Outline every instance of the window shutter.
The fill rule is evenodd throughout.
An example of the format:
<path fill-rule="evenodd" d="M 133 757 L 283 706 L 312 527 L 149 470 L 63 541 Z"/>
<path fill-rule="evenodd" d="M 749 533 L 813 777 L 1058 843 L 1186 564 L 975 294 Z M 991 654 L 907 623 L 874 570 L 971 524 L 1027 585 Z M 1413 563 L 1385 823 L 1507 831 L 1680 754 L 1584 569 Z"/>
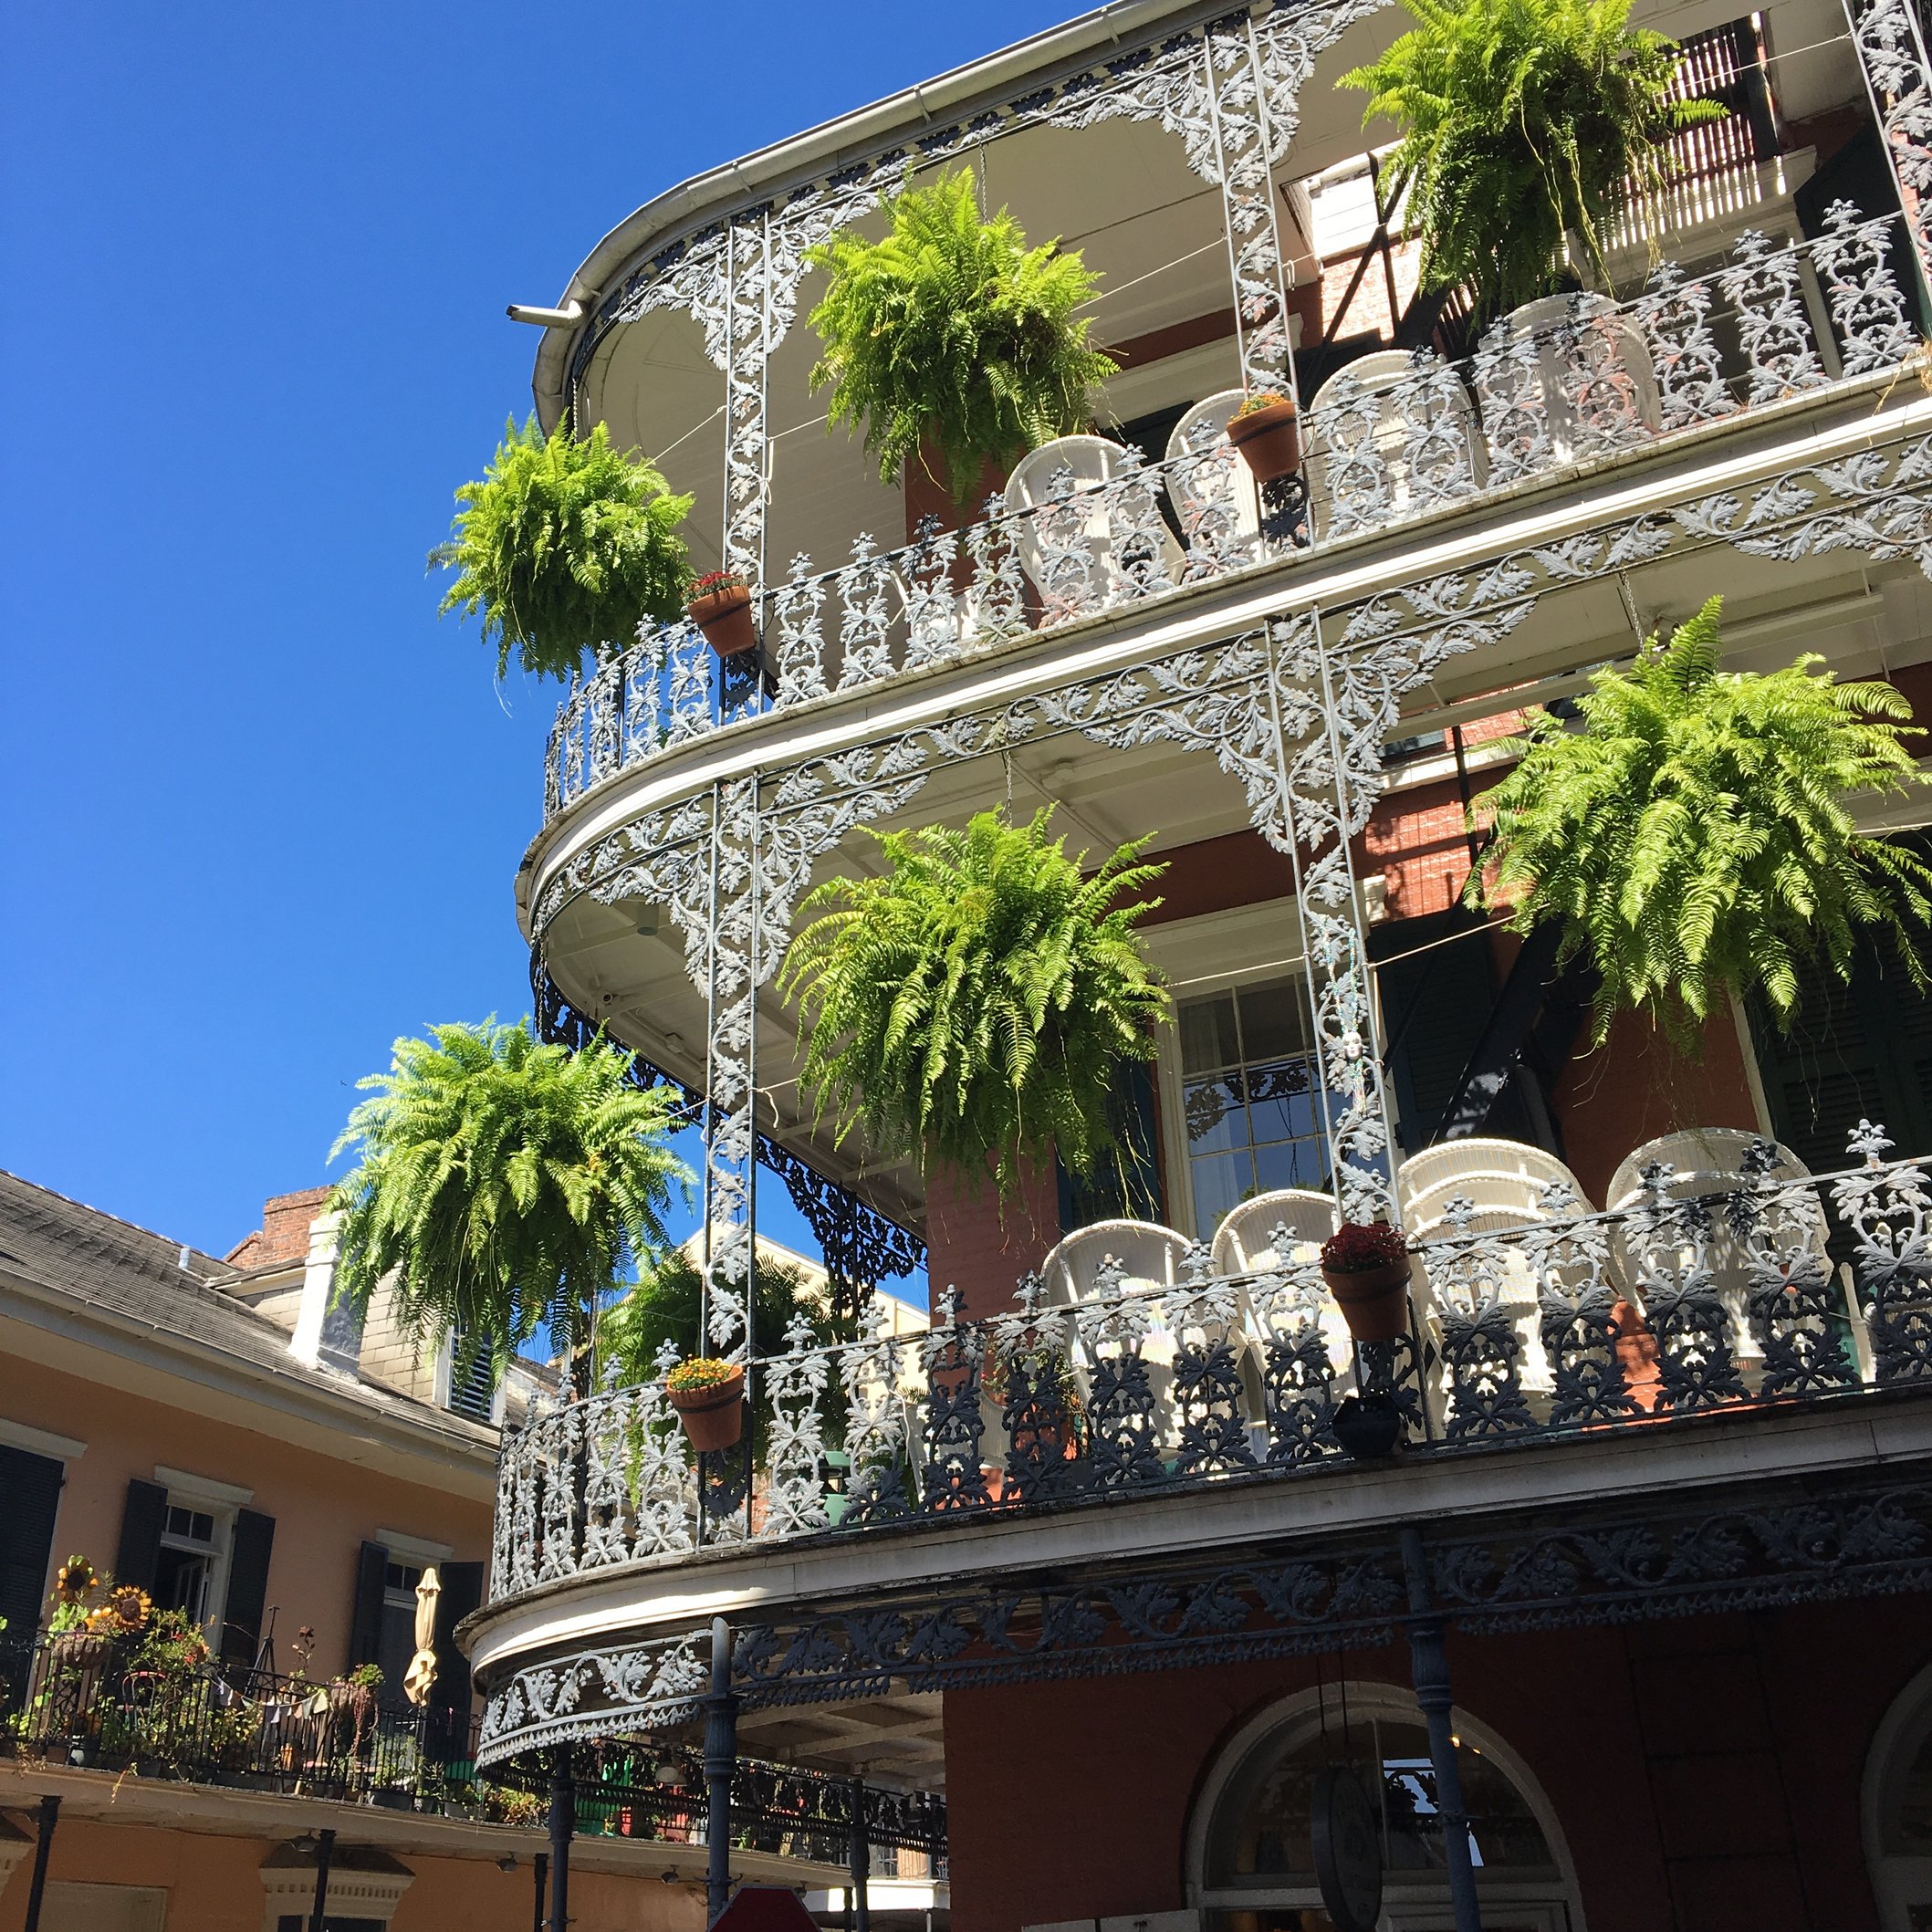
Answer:
<path fill-rule="evenodd" d="M 1426 1144 L 1479 1040 L 1498 996 L 1488 941 L 1460 935 L 1473 934 L 1484 922 L 1456 907 L 1446 913 L 1394 922 L 1371 929 L 1371 958 L 1389 960 L 1376 969 L 1382 1028 L 1395 1105 L 1397 1137 L 1405 1154 L 1415 1154 Z"/>
<path fill-rule="evenodd" d="M 0 1683 L 12 1685 L 16 1697 L 24 1687 L 26 1657 L 39 1620 L 48 1577 L 64 1467 L 58 1460 L 0 1446 L 0 1614 L 7 1628 L 0 1636 Z"/>
<path fill-rule="evenodd" d="M 155 1583 L 162 1537 L 166 1519 L 169 1494 L 162 1485 L 136 1478 L 128 1483 L 119 1549 L 113 1570 L 115 1581 L 145 1590 L 151 1589 Z"/>
<path fill-rule="evenodd" d="M 389 1557 L 388 1547 L 366 1540 L 360 1545 L 356 1575 L 349 1657 L 350 1667 L 379 1661 L 384 1587 Z"/>
<path fill-rule="evenodd" d="M 237 1511 L 231 1553 L 221 1647 L 224 1664 L 245 1672 L 253 1666 L 259 1651 L 264 1622 L 266 1589 L 275 1524 L 273 1517 L 245 1509 Z"/>
<path fill-rule="evenodd" d="M 444 1718 L 447 1760 L 467 1759 L 469 1748 L 468 1727 L 472 1699 L 471 1675 L 467 1663 L 452 1640 L 455 1624 L 480 1606 L 485 1566 L 480 1562 L 453 1562 L 438 1566 L 440 1585 L 433 1647 L 437 1659 L 437 1675 L 431 1693 L 433 1708 Z"/>

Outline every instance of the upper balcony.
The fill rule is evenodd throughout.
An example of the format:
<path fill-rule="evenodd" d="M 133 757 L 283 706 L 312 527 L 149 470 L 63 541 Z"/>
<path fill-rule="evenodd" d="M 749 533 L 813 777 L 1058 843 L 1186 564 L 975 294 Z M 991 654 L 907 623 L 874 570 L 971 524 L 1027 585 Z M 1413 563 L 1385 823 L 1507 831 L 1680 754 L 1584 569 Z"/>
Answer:
<path fill-rule="evenodd" d="M 770 747 L 946 665 L 1008 666 L 1057 653 L 1069 628 L 1226 607 L 1238 586 L 1282 604 L 1335 593 L 1339 572 L 1386 581 L 1396 559 L 1570 484 L 1600 501 L 1624 475 L 1678 470 L 1796 427 L 1838 401 L 1866 412 L 1921 339 L 1917 273 L 1851 37 L 1836 5 L 1800 0 L 1730 21 L 1710 8 L 1642 9 L 1643 22 L 1683 37 L 1680 90 L 1721 101 L 1727 116 L 1676 138 L 1662 188 L 1638 201 L 1609 240 L 1610 286 L 1524 308 L 1478 335 L 1458 299 L 1417 290 L 1419 250 L 1336 76 L 1380 52 L 1406 22 L 1397 9 L 1356 1 L 1213 21 L 1177 9 L 1112 8 L 660 197 L 600 244 L 568 292 L 590 312 L 546 333 L 536 384 L 544 416 L 604 423 L 696 498 L 686 529 L 699 569 L 735 564 L 757 586 L 757 657 L 720 662 L 688 625 L 655 631 L 602 667 L 562 705 L 546 760 L 546 820 L 726 725 L 789 719 Z M 802 252 L 837 229 L 880 234 L 879 193 L 960 166 L 974 169 L 987 206 L 1008 204 L 1035 240 L 1058 235 L 1102 276 L 1094 333 L 1122 365 L 1097 397 L 1096 437 L 1070 437 L 1025 458 L 976 519 L 951 529 L 945 494 L 916 471 L 892 489 L 809 388 L 819 343 L 804 319 L 824 287 Z M 1243 391 L 1274 383 L 1300 395 L 1301 473 L 1258 490 L 1223 430 Z"/>

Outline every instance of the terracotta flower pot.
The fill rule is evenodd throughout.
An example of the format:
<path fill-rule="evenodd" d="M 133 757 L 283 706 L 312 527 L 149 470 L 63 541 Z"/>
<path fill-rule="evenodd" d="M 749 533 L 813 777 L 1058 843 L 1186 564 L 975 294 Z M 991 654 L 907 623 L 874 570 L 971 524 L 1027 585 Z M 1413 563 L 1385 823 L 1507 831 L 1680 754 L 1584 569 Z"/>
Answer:
<path fill-rule="evenodd" d="M 1321 1269 L 1326 1285 L 1345 1319 L 1351 1333 L 1357 1342 L 1394 1342 L 1406 1332 L 1408 1317 L 1406 1291 L 1411 1273 L 1407 1258 L 1373 1267 L 1351 1270 Z"/>
<path fill-rule="evenodd" d="M 1294 473 L 1301 466 L 1297 405 L 1290 399 L 1233 416 L 1226 426 L 1230 444 L 1238 451 L 1259 483 L 1266 483 Z"/>
<path fill-rule="evenodd" d="M 687 605 L 687 613 L 721 659 L 735 657 L 755 650 L 759 641 L 752 614 L 750 590 L 741 586 L 732 586 L 693 599 Z"/>
<path fill-rule="evenodd" d="M 741 1368 L 725 1381 L 693 1389 L 669 1389 L 666 1394 L 694 1448 L 702 1452 L 715 1452 L 730 1448 L 741 1439 L 744 1423 L 744 1374 Z"/>

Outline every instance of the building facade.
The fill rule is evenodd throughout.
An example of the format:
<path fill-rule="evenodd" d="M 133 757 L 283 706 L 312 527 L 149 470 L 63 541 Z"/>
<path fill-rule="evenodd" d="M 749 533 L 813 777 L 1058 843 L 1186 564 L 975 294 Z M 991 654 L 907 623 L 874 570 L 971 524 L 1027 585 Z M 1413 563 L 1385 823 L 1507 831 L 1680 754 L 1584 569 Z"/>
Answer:
<path fill-rule="evenodd" d="M 686 627 L 650 631 L 572 689 L 549 743 L 544 816 L 516 879 L 543 1025 L 558 1039 L 607 1027 L 701 1116 L 711 1351 L 739 1355 L 780 1418 L 765 1467 L 685 1457 L 661 1384 L 564 1390 L 505 1440 L 486 1601 L 460 1635 L 486 1697 L 481 1759 L 528 1766 L 695 1723 L 725 1620 L 741 1745 L 824 1770 L 945 1779 L 954 1911 L 973 1932 L 1344 1928 L 1906 1927 L 1932 1922 L 1928 1191 L 1932 1011 L 1876 951 L 1843 987 L 1808 985 L 1789 1035 L 1739 1006 L 1682 1060 L 1629 1024 L 1592 1052 L 1578 976 L 1462 910 L 1471 799 L 1519 754 L 1525 724 L 1718 594 L 1728 669 L 1781 666 L 1802 650 L 1932 701 L 1932 408 L 1919 376 L 1928 315 L 1928 71 L 1919 16 L 1891 0 L 1635 10 L 1683 44 L 1682 89 L 1722 102 L 1616 236 L 1609 281 L 1477 329 L 1417 287 L 1415 246 L 1337 80 L 1405 26 L 1380 0 L 1293 0 L 1234 11 L 1130 0 L 663 193 L 603 239 L 541 322 L 538 408 L 652 454 L 698 503 L 694 549 L 755 586 L 757 659 L 722 662 Z M 1141 836 L 1169 866 L 1149 945 L 1177 1007 L 1152 1073 L 1123 1089 L 1139 1156 L 1108 1199 L 1044 1165 L 1005 1204 L 831 1131 L 799 1097 L 799 1018 L 772 986 L 806 891 L 870 863 L 869 831 L 941 822 L 1046 803 L 1092 859 Z M 1094 332 L 1118 360 L 1093 434 L 1034 451 L 964 520 L 920 477 L 889 490 L 810 397 L 811 245 L 845 228 L 881 233 L 880 193 L 954 169 L 1104 275 Z M 862 1289 L 927 1259 L 932 1328 L 817 1351 L 751 1332 L 749 1277 L 760 1191 L 784 1184 L 821 1234 L 832 1279 Z M 1314 1261 L 1337 1217 L 1400 1221 L 1415 1253 L 1405 1334 L 1352 1347 Z M 1226 439 L 1228 414 L 1259 389 L 1299 399 L 1302 468 L 1258 490 Z M 1864 829 L 1922 838 L 1920 804 Z"/>
<path fill-rule="evenodd" d="M 39 1841 L 46 1839 L 40 1932 L 281 1932 L 310 1924 L 320 1833 L 334 1833 L 328 1924 L 339 1932 L 465 1925 L 519 1932 L 530 1924 L 545 1841 L 541 1796 L 477 1779 L 471 1676 L 451 1631 L 481 1601 L 500 1417 L 521 1419 L 548 1372 L 518 1362 L 500 1385 L 452 1373 L 449 1349 L 418 1361 L 379 1292 L 362 1326 L 332 1307 L 335 1248 L 320 1188 L 269 1201 L 261 1229 L 221 1259 L 10 1176 L 0 1176 L 0 1928 L 26 1925 Z M 649 1790 L 586 1789 L 572 1921 L 580 1927 L 700 1926 L 704 1863 L 696 1774 L 666 1754 Z M 183 1615 L 212 1653 L 204 1666 L 172 1669 L 125 1639 L 46 1631 L 73 1557 Z M 801 1885 L 837 1877 L 842 1842 L 815 1858 L 783 1854 L 770 1835 L 735 1854 L 745 1875 Z M 426 1646 L 437 1667 L 421 1707 L 403 1695 L 412 1659 Z M 347 1682 L 358 1666 L 381 1673 L 372 1690 Z M 440 1585 L 424 1622 L 424 1574 Z"/>

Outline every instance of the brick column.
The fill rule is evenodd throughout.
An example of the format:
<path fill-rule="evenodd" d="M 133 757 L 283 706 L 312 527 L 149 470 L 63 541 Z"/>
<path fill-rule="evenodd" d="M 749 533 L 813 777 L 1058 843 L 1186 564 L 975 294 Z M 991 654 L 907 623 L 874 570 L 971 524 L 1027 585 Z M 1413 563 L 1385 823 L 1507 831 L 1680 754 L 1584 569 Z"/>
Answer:
<path fill-rule="evenodd" d="M 936 1170 L 929 1182 L 927 1202 L 928 1270 L 934 1304 L 948 1285 L 958 1287 L 962 1313 L 979 1318 L 1009 1308 L 1015 1282 L 1020 1275 L 1038 1267 L 1060 1237 L 1057 1173 L 1051 1159 L 1025 1171 L 1018 1194 L 1002 1204 L 990 1178 L 975 1187 L 949 1171 Z"/>

